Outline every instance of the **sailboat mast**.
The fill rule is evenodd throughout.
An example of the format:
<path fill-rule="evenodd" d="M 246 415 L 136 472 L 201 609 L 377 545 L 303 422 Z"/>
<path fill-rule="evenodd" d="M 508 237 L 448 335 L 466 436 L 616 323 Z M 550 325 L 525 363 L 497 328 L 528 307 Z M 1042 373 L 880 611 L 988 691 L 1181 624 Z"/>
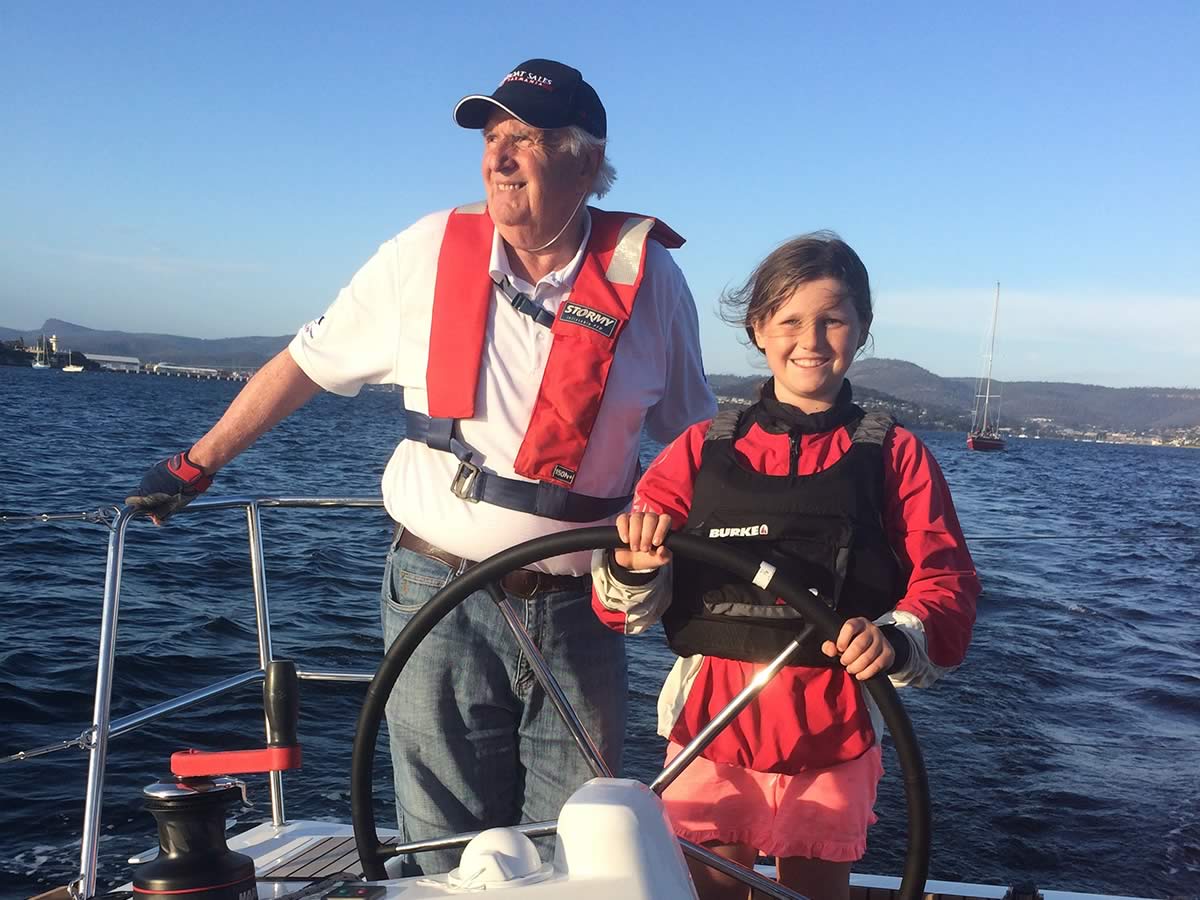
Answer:
<path fill-rule="evenodd" d="M 990 342 L 987 360 L 982 431 L 986 433 L 988 426 L 988 413 L 990 401 L 990 391 L 997 319 L 1000 285 L 997 281 L 993 310 L 993 314 L 991 326 Z"/>

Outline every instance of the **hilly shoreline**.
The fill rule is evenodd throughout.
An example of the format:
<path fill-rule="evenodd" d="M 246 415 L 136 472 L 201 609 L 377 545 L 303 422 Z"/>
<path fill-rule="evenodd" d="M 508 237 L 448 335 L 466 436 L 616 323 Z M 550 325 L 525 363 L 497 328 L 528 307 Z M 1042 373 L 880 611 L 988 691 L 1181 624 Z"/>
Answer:
<path fill-rule="evenodd" d="M 1156 387 L 1120 388 L 1057 382 L 1001 382 L 992 380 L 993 402 L 999 393 L 1001 431 L 1009 435 L 1187 446 L 1200 446 L 1200 390 Z M 905 425 L 930 429 L 966 431 L 970 425 L 978 379 L 965 377 L 942 377 L 914 364 L 900 360 L 868 358 L 855 363 L 850 373 L 856 401 L 862 406 L 887 408 Z M 766 372 L 752 376 L 712 375 L 709 380 L 718 396 L 729 406 L 747 402 L 757 396 L 759 386 L 767 376 Z"/>
<path fill-rule="evenodd" d="M 1152 387 L 1123 388 L 1045 381 L 993 382 L 993 393 L 999 393 L 1001 430 L 1013 435 L 1178 444 L 1200 447 L 1200 389 Z M 0 342 L 34 344 L 41 335 L 56 335 L 60 346 L 87 354 L 136 357 L 142 361 L 236 369 L 255 368 L 285 347 L 293 335 L 204 339 L 165 334 L 99 330 L 52 318 L 39 329 L 27 330 L 0 327 Z M 867 358 L 856 362 L 851 373 L 856 399 L 865 405 L 887 407 L 902 421 L 915 427 L 965 431 L 969 426 L 977 384 L 974 377 L 943 377 L 905 360 Z M 752 375 L 711 374 L 710 383 L 726 405 L 734 405 L 753 400 L 766 372 Z M 14 364 L 23 364 L 24 354 L 6 354 Z"/>
<path fill-rule="evenodd" d="M 85 354 L 136 357 L 143 362 L 165 362 L 177 365 L 234 368 L 255 368 L 287 346 L 293 334 L 278 336 L 253 336 L 207 339 L 156 333 L 133 333 L 115 330 L 99 330 L 52 318 L 47 320 L 40 329 L 24 330 L 0 327 L 0 341 L 9 342 L 20 340 L 31 346 L 43 335 L 56 335 L 60 347 L 67 347 Z"/>

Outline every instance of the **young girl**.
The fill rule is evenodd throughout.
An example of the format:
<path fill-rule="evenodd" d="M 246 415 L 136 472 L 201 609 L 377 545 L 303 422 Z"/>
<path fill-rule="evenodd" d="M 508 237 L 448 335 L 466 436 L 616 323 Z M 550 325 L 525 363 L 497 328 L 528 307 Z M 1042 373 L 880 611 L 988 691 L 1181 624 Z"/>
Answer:
<path fill-rule="evenodd" d="M 886 671 L 895 684 L 926 686 L 962 662 L 971 634 L 979 585 L 943 475 L 925 445 L 883 413 L 867 414 L 853 403 L 846 372 L 869 336 L 872 312 L 868 273 L 853 249 L 830 233 L 816 233 L 790 241 L 766 257 L 741 290 L 725 298 L 728 317 L 742 325 L 773 373 L 754 406 L 692 426 L 662 452 L 638 484 L 632 513 L 618 518 L 618 530 L 631 549 L 596 555 L 593 567 L 596 612 L 612 628 L 636 635 L 661 618 L 671 646 L 680 657 L 659 695 L 659 733 L 668 739 L 668 762 L 789 642 L 797 630 L 796 613 L 761 591 L 692 561 L 675 567 L 662 543 L 671 528 L 733 543 L 803 579 L 848 618 L 835 641 L 803 648 L 663 794 L 676 833 L 750 867 L 759 852 L 776 858 L 781 882 L 812 898 L 848 898 L 850 864 L 863 856 L 881 769 L 878 712 L 856 682 Z M 689 863 L 702 900 L 746 897 L 745 887 L 701 864 Z"/>

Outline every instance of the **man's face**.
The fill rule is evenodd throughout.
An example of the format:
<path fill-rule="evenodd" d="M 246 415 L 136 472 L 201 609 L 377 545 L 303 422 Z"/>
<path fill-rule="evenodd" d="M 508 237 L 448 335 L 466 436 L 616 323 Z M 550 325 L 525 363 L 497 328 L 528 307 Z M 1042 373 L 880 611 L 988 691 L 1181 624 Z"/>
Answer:
<path fill-rule="evenodd" d="M 535 250 L 553 239 L 571 217 L 581 198 L 590 187 L 595 167 L 594 160 L 574 156 L 557 146 L 553 132 L 532 127 L 498 110 L 485 126 L 482 170 L 489 212 L 503 239 L 517 249 Z"/>

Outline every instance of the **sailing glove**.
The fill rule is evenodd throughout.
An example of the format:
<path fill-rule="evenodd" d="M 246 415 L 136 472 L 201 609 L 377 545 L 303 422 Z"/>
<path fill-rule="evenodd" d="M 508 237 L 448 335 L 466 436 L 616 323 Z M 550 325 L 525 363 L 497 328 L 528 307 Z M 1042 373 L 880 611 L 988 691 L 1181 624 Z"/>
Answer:
<path fill-rule="evenodd" d="M 126 503 L 146 511 L 160 524 L 171 515 L 184 507 L 209 487 L 213 478 L 190 459 L 186 450 L 154 465 L 146 472 L 141 481 L 137 494 L 126 497 Z"/>

